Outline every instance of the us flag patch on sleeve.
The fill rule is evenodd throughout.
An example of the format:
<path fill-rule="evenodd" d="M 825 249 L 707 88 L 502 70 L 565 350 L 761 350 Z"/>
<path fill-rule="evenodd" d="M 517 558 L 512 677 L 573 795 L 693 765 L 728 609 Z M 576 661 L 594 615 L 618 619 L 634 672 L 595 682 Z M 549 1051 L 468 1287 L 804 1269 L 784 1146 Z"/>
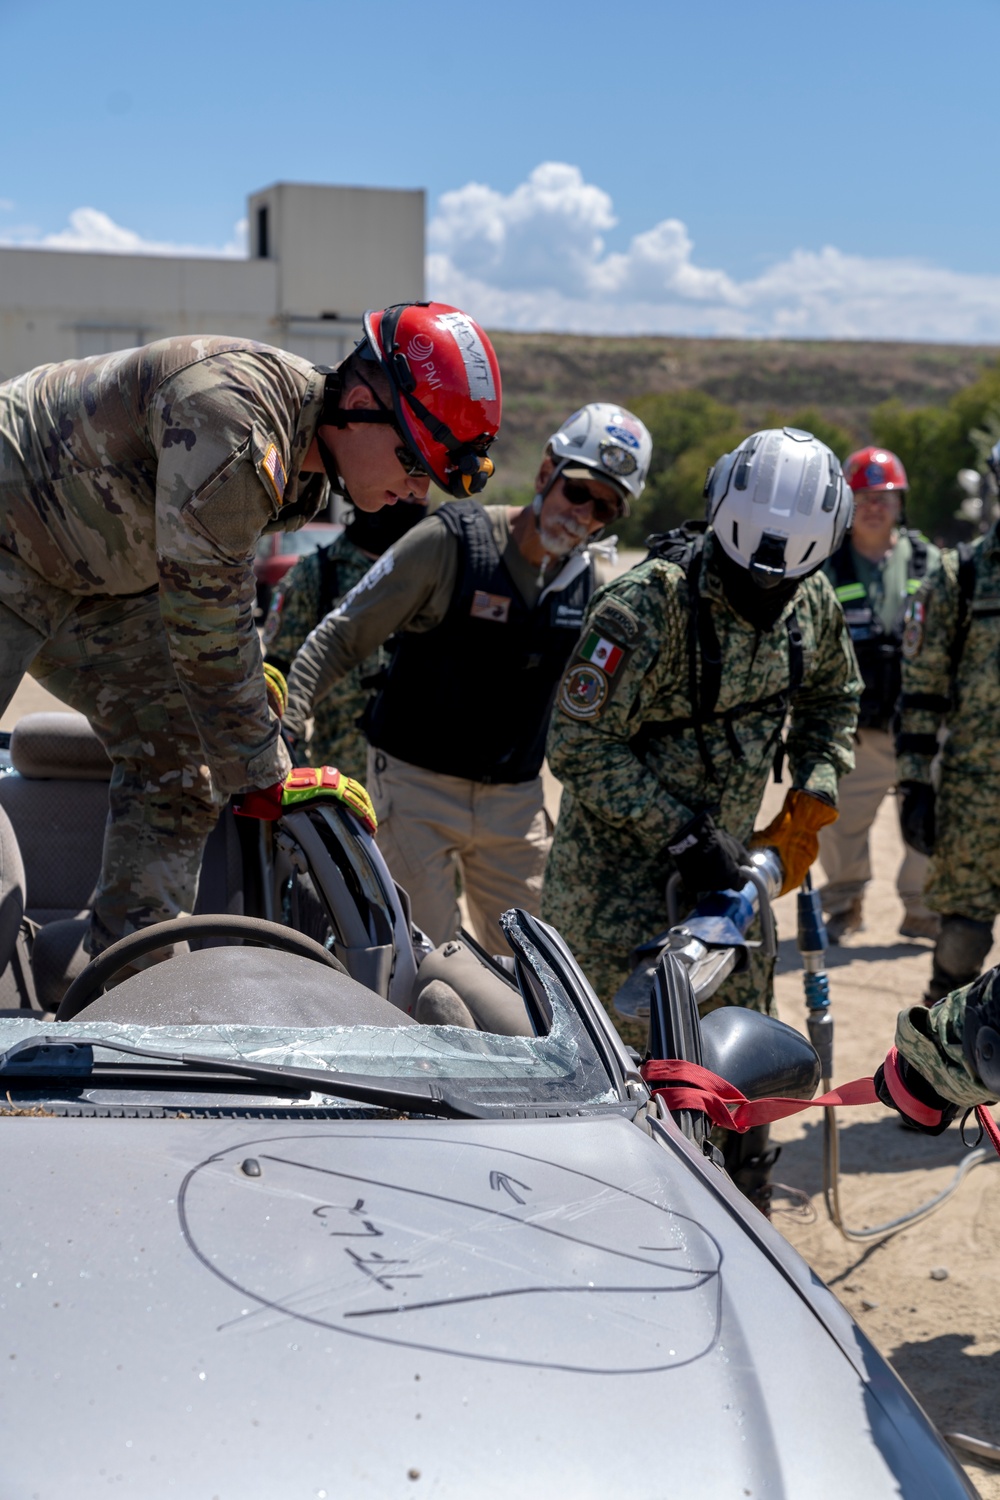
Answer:
<path fill-rule="evenodd" d="M 267 447 L 261 462 L 261 467 L 269 480 L 279 504 L 282 502 L 287 480 L 282 460 L 275 443 L 271 442 Z"/>

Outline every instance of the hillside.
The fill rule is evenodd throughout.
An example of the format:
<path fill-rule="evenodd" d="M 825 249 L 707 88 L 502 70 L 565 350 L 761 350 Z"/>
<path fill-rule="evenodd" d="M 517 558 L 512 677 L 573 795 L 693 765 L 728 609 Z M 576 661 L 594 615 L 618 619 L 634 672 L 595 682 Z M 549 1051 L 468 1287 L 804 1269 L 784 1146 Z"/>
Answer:
<path fill-rule="evenodd" d="M 494 450 L 498 471 L 490 491 L 493 500 L 526 498 L 545 439 L 575 407 L 593 399 L 616 400 L 626 405 L 639 396 L 695 388 L 737 409 L 750 429 L 807 408 L 818 408 L 827 419 L 848 430 L 859 443 L 870 439 L 869 412 L 880 403 L 894 396 L 908 407 L 941 406 L 996 362 L 1000 349 L 989 346 L 839 341 L 750 341 L 664 337 L 609 338 L 545 333 L 531 334 L 491 332 L 502 368 L 504 384 L 503 430 Z"/>

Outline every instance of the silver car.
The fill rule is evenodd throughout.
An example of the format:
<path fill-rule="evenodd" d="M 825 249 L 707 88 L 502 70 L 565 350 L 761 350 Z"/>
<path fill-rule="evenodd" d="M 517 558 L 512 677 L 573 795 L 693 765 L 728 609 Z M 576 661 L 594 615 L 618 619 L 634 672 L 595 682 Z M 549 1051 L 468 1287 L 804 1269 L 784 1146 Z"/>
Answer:
<path fill-rule="evenodd" d="M 204 914 L 181 925 L 194 944 L 237 938 L 241 945 L 201 946 L 105 987 L 161 935 L 133 935 L 75 979 L 55 1019 L 26 1007 L 0 1016 L 0 1094 L 4 1099 L 2 1294 L 5 1427 L 1 1467 L 5 1500 L 103 1496 L 332 1500 L 608 1497 L 923 1497 L 932 1500 L 975 1494 L 925 1416 L 833 1295 L 706 1154 L 690 1120 L 677 1123 L 649 1091 L 559 934 L 522 911 L 508 912 L 496 957 L 466 941 L 429 953 L 372 842 L 340 808 L 316 803 L 242 848 L 264 918 Z M 703 1026 L 705 1061 L 741 1050 L 741 1087 L 766 1091 L 775 1066 L 815 1087 L 815 1058 L 802 1038 L 760 1017 L 769 1045 L 730 1036 L 723 1011 Z M 491 1027 L 435 1021 L 427 990 L 445 972 L 472 1017 L 489 1014 Z"/>

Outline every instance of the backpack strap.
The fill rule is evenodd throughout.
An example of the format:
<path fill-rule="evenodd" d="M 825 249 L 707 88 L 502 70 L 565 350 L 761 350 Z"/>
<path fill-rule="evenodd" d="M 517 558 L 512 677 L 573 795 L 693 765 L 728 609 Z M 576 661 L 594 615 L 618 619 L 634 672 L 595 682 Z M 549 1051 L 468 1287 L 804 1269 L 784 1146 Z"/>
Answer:
<path fill-rule="evenodd" d="M 957 700 L 957 676 L 971 627 L 973 598 L 975 592 L 976 578 L 975 557 L 972 547 L 967 543 L 960 543 L 957 549 L 959 563 L 957 579 L 958 587 L 958 611 L 956 628 L 949 651 L 949 656 L 952 704 Z"/>
<path fill-rule="evenodd" d="M 704 538 L 700 545 L 694 546 L 687 571 L 689 609 L 687 633 L 689 697 L 692 707 L 692 724 L 699 754 L 707 774 L 713 782 L 718 782 L 719 776 L 704 736 L 704 723 L 713 717 L 721 688 L 722 672 L 721 649 L 711 612 L 710 602 L 702 594 L 699 586 Z"/>
<path fill-rule="evenodd" d="M 927 540 L 920 532 L 908 528 L 905 533 L 911 545 L 911 554 L 908 566 L 908 595 L 916 592 L 920 583 L 927 575 L 929 563 L 929 548 Z"/>

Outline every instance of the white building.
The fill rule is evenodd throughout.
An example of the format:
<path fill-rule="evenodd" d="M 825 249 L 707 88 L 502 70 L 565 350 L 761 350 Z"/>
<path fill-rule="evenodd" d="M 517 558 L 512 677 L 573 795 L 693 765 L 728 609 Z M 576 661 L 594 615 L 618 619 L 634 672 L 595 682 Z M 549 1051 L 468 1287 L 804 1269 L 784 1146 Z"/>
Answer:
<path fill-rule="evenodd" d="M 0 247 L 0 380 L 42 363 L 102 353 L 177 334 L 213 333 L 251 338 L 284 347 L 318 363 L 335 364 L 361 335 L 360 316 L 366 308 L 424 299 L 424 191 L 278 184 L 248 198 L 249 252 L 247 259 L 203 258 Z"/>

